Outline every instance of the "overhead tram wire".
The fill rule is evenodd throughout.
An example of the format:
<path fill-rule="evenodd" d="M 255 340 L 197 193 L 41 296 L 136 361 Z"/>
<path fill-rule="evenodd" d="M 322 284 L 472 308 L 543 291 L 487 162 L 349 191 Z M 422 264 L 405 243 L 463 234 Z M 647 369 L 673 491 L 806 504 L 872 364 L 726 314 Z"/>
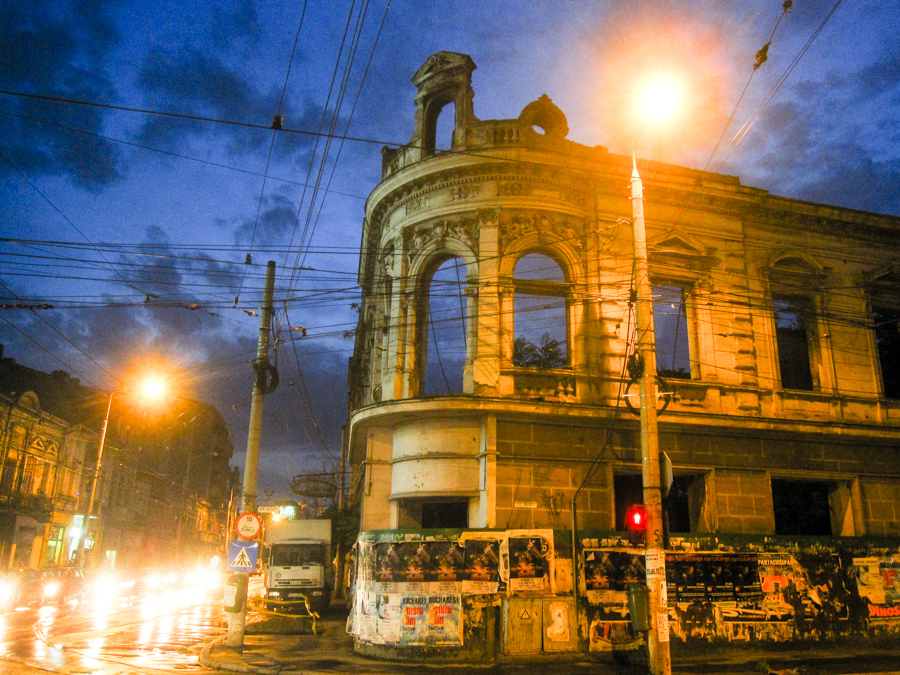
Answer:
<path fill-rule="evenodd" d="M 792 7 L 792 0 L 784 0 L 782 7 L 782 12 L 777 21 L 768 40 L 761 49 L 757 52 L 755 64 L 747 81 L 732 111 L 731 115 L 726 123 L 718 140 L 717 141 L 703 170 L 707 171 L 724 137 L 727 132 L 748 89 L 757 71 L 767 59 L 767 53 L 780 23 L 785 18 Z"/>
<path fill-rule="evenodd" d="M 377 32 L 359 85 L 353 105 L 348 116 L 347 122 L 344 128 L 344 136 L 348 133 L 361 97 L 362 92 L 384 27 L 391 4 L 391 0 L 388 0 Z M 324 194 L 309 237 L 310 243 L 319 224 L 326 197 L 331 193 L 330 189 L 344 146 L 345 140 L 341 139 L 336 157 L 332 165 L 331 173 L 324 189 Z M 294 269 L 302 269 L 310 249 L 309 243 L 302 248 L 304 256 L 295 258 Z"/>
<path fill-rule="evenodd" d="M 319 152 L 319 142 L 324 136 L 326 143 L 319 164 L 318 176 L 312 187 L 312 194 L 307 210 L 311 214 L 318 194 L 318 190 L 330 147 L 331 135 L 334 131 L 335 120 L 339 117 L 346 77 L 342 80 L 329 124 L 329 134 L 321 133 L 329 116 L 329 111 L 338 75 L 357 1 L 353 0 L 348 15 L 326 98 L 319 121 L 319 126 L 306 172 L 306 176 L 288 246 L 289 250 L 293 248 L 302 213 L 306 204 L 307 192 Z M 307 244 L 306 235 L 309 225 L 309 215 L 298 242 L 298 253 Z M 285 257 L 284 262 L 278 278 L 283 282 L 288 265 L 289 251 Z M 355 41 L 351 39 L 351 48 L 348 52 L 349 67 L 352 67 L 352 57 L 355 53 L 352 48 Z M 293 269 L 287 287 L 291 288 L 295 275 Z"/>
<path fill-rule="evenodd" d="M 359 42 L 370 1 L 366 0 L 357 15 L 357 23 L 348 53 L 345 75 L 342 80 L 329 127 L 329 131 L 332 135 L 336 127 Z M 299 240 L 298 253 L 287 287 L 289 294 L 295 283 L 300 252 L 311 243 L 311 235 L 306 237 L 321 182 L 321 178 L 326 164 L 332 139 L 329 134 L 320 161 L 319 170 L 308 207 L 308 216 Z M 328 114 L 330 103 L 355 7 L 357 0 L 353 0 L 348 15 L 330 86 L 319 125 L 319 132 L 321 132 Z M 292 247 L 296 234 L 306 195 L 319 145 L 318 135 L 311 156 L 306 178 L 288 248 Z M 325 444 L 304 383 L 302 390 L 298 390 L 306 404 L 324 447 Z M 301 383 L 303 383 L 302 369 L 295 341 L 290 341 Z M 285 304 L 285 315 L 290 326 L 287 304 Z M 285 266 L 287 266 L 288 252 L 285 257 Z M 285 269 L 280 272 L 284 280 Z"/>
<path fill-rule="evenodd" d="M 98 138 L 112 142 L 137 148 L 173 157 L 249 175 L 262 177 L 267 174 L 234 166 L 219 163 L 134 142 L 45 120 L 0 110 L 0 115 L 9 116 L 39 124 L 54 127 L 75 133 Z M 298 181 L 276 176 L 269 175 L 269 179 L 289 184 L 304 185 Z M 343 196 L 364 201 L 367 197 L 334 190 L 333 193 Z"/>
<path fill-rule="evenodd" d="M 726 155 L 717 163 L 716 172 L 721 169 L 734 151 L 739 146 L 763 111 L 769 104 L 824 28 L 838 8 L 843 0 L 838 0 L 807 41 L 764 98 L 729 144 Z"/>
<path fill-rule="evenodd" d="M 247 262 L 251 261 L 255 243 L 256 235 L 264 196 L 276 138 L 278 132 L 283 125 L 282 109 L 290 74 L 305 16 L 308 1 L 304 0 L 301 15 L 284 81 L 280 98 L 275 115 L 273 119 L 269 150 L 263 178 L 247 256 Z M 234 303 L 237 307 L 244 282 L 246 273 L 246 268 L 240 281 Z"/>
<path fill-rule="evenodd" d="M 74 348 L 98 368 L 116 382 L 121 385 L 121 381 L 77 345 L 65 334 L 50 323 L 43 317 L 35 311 L 32 310 L 33 315 L 46 325 L 66 342 Z M 8 293 L 15 298 L 20 299 L 14 292 L 0 280 L 0 286 Z M 61 362 L 63 361 L 58 357 L 54 357 Z"/>

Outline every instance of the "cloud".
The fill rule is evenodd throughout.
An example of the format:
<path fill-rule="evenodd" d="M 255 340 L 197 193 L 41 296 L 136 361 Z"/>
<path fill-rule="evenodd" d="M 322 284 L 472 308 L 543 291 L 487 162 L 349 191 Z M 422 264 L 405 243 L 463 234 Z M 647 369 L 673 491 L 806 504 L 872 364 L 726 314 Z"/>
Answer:
<path fill-rule="evenodd" d="M 46 7 L 6 3 L 0 13 L 0 82 L 5 89 L 67 99 L 112 102 L 118 96 L 106 70 L 107 60 L 121 39 L 106 10 L 110 3 L 97 1 L 90 3 L 76 3 L 56 14 Z M 96 191 L 122 177 L 122 156 L 115 145 L 94 135 L 102 131 L 108 113 L 102 109 L 26 98 L 2 97 L 4 151 L 15 168 L 0 162 L 0 173 L 13 172 L 17 169 L 30 178 L 46 175 L 68 176 L 80 187 Z M 62 125 L 85 133 L 63 129 Z"/>
<path fill-rule="evenodd" d="M 176 49 L 153 49 L 146 55 L 137 82 L 144 89 L 148 106 L 154 110 L 179 114 L 186 117 L 150 116 L 138 133 L 140 142 L 168 149 L 183 149 L 183 144 L 192 140 L 219 138 L 226 140 L 230 153 L 238 154 L 267 148 L 273 133 L 264 129 L 248 129 L 240 124 L 271 126 L 281 98 L 281 89 L 261 90 L 256 85 L 252 70 L 231 68 L 222 57 L 198 49 L 180 47 Z M 291 99 L 286 99 L 281 108 L 284 126 L 293 129 L 316 129 L 322 109 L 311 105 L 301 111 L 294 107 Z M 314 143 L 313 137 L 300 134 L 285 133 L 276 135 L 279 153 L 272 155 L 277 159 L 303 152 Z M 223 123 L 186 119 L 191 116 L 209 118 Z"/>
<path fill-rule="evenodd" d="M 241 0 L 235 7 L 213 7 L 213 28 L 211 32 L 212 43 L 221 50 L 233 50 L 237 45 L 246 49 L 254 47 L 258 44 L 262 36 L 262 31 L 257 13 L 255 4 L 253 0 Z"/>
<path fill-rule="evenodd" d="M 856 71 L 841 73 L 831 70 L 786 87 L 764 111 L 736 155 L 743 158 L 745 182 L 770 190 L 778 194 L 816 202 L 900 216 L 900 154 L 897 149 L 900 136 L 900 68 L 891 54 L 880 60 Z"/>

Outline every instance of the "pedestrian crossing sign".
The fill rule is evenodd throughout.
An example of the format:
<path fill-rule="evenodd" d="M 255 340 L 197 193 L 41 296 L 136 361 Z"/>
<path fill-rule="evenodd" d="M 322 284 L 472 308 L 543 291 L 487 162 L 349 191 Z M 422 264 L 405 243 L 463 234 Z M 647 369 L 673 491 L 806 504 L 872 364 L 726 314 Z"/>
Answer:
<path fill-rule="evenodd" d="M 257 542 L 245 541 L 230 541 L 228 547 L 228 568 L 232 571 L 252 571 L 256 568 L 259 546 Z"/>

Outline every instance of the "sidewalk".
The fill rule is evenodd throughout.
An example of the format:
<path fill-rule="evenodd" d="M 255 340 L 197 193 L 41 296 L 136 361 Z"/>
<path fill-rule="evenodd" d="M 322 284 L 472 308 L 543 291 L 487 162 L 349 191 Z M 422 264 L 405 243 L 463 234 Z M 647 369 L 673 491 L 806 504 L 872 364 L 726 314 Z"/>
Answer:
<path fill-rule="evenodd" d="M 450 670 L 456 675 L 468 673 L 487 675 L 527 675 L 534 672 L 543 675 L 576 675 L 582 673 L 596 675 L 637 675 L 646 672 L 646 666 L 638 663 L 622 664 L 592 660 L 582 656 L 552 656 L 485 664 L 409 663 L 378 661 L 359 656 L 352 650 L 353 638 L 345 633 L 346 611 L 333 607 L 317 624 L 317 635 L 292 633 L 262 633 L 270 624 L 261 623 L 258 616 L 248 615 L 243 648 L 229 648 L 224 643 L 224 636 L 206 645 L 199 656 L 201 665 L 218 670 L 266 675 L 332 675 L 336 673 L 352 675 L 413 675 L 425 671 Z M 674 645 L 672 672 L 678 675 L 745 675 L 766 672 L 764 663 L 775 673 L 789 675 L 900 675 L 900 641 L 894 646 L 850 650 L 845 646 L 826 645 L 812 649 L 807 647 L 787 648 L 777 645 L 763 647 L 731 648 L 687 655 L 682 653 L 686 648 L 681 645 Z"/>

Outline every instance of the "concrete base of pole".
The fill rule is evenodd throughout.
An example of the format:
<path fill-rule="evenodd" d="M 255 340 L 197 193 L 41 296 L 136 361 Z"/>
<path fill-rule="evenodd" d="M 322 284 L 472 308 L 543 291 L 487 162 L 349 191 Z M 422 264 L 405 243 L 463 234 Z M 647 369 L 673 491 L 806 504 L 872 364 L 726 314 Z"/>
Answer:
<path fill-rule="evenodd" d="M 228 613 L 228 623 L 226 641 L 228 647 L 243 647 L 244 634 L 246 619 L 246 608 L 244 611 L 237 613 Z"/>

